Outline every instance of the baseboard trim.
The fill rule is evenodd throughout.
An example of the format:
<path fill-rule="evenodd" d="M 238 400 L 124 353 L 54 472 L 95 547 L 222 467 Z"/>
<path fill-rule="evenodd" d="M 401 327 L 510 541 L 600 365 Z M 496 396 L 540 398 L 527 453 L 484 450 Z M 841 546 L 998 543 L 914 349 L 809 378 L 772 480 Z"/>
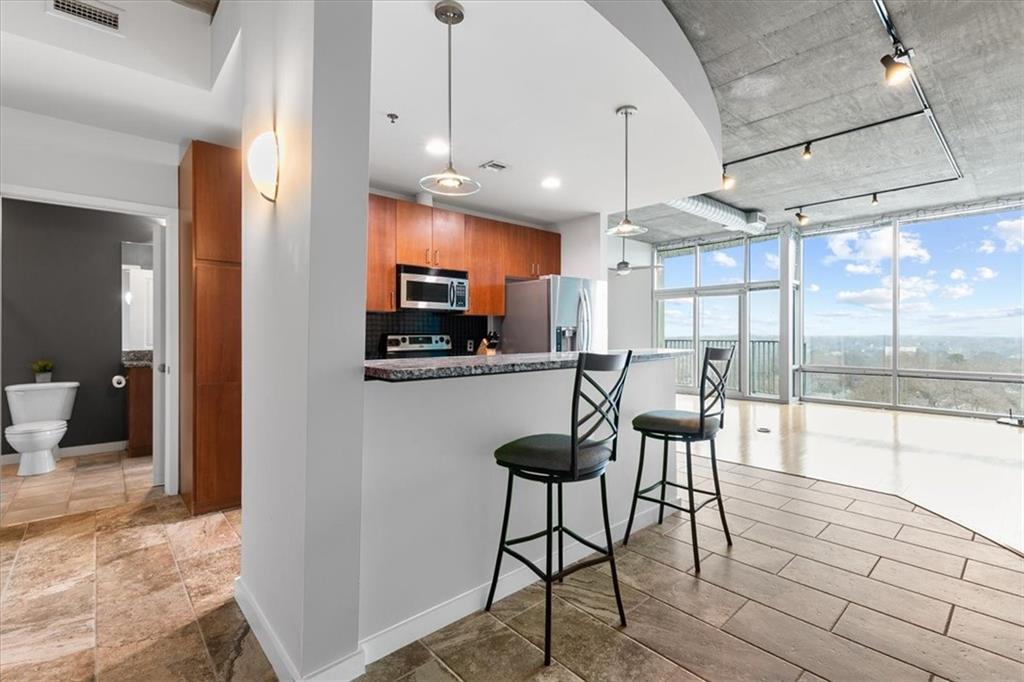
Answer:
<path fill-rule="evenodd" d="M 367 664 L 382 658 L 388 654 L 483 608 L 490 586 L 489 581 L 359 641 Z M 495 602 L 538 581 L 535 574 L 514 560 L 509 559 L 517 568 L 501 575 L 496 591 Z M 567 565 L 592 553 L 591 549 L 577 541 L 565 548 Z M 638 512 L 634 524 L 634 530 L 638 530 L 654 522 L 657 517 L 657 506 Z M 612 526 L 613 537 L 617 542 L 625 532 L 626 519 Z M 590 535 L 586 538 L 602 546 L 605 542 L 603 529 Z M 530 559 L 539 565 L 545 560 L 541 555 Z"/>
<path fill-rule="evenodd" d="M 65 447 L 58 447 L 54 454 L 57 459 L 68 457 L 75 457 L 101 453 L 119 451 L 127 449 L 128 442 L 125 440 L 102 443 L 81 445 Z M 19 463 L 20 457 L 20 453 L 12 453 L 0 455 L 0 464 L 14 464 Z"/>

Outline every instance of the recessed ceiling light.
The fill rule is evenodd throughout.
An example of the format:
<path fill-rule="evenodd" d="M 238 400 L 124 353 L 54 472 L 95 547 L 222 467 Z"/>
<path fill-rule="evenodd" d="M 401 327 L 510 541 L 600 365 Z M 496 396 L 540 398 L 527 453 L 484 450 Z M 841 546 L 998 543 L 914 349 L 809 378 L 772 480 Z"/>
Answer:
<path fill-rule="evenodd" d="M 427 144 L 425 148 L 426 152 L 432 155 L 441 156 L 448 154 L 449 146 L 445 140 L 441 139 L 432 139 Z"/>
<path fill-rule="evenodd" d="M 561 180 L 556 177 L 547 177 L 542 180 L 541 186 L 546 189 L 552 190 L 560 188 L 561 184 Z"/>

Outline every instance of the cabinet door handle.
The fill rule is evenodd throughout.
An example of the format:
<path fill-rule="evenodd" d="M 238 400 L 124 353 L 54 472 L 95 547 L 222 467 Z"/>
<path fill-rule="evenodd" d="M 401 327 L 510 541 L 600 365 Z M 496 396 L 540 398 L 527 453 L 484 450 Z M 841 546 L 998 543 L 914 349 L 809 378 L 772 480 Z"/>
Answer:
<path fill-rule="evenodd" d="M 431 264 L 430 253 L 430 248 L 428 247 L 425 251 L 425 260 L 428 265 Z"/>
<path fill-rule="evenodd" d="M 434 253 L 434 264 L 437 265 L 439 264 L 439 250 L 435 250 Z"/>

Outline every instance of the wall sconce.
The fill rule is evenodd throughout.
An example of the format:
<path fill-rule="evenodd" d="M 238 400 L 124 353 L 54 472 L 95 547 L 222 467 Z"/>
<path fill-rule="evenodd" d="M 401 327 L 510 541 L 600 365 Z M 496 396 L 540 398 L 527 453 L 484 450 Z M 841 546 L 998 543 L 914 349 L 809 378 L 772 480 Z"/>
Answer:
<path fill-rule="evenodd" d="M 249 149 L 247 161 L 248 169 L 251 181 L 262 196 L 270 202 L 276 202 L 279 179 L 279 158 L 277 137 L 275 132 L 271 130 L 260 134 L 252 142 Z"/>

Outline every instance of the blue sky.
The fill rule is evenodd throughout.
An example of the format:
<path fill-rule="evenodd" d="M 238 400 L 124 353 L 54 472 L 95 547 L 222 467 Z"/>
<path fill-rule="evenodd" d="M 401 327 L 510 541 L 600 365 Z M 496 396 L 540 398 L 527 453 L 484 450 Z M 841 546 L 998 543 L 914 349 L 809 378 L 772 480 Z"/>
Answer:
<path fill-rule="evenodd" d="M 1024 294 L 1024 213 L 1018 211 L 973 215 L 902 225 L 900 232 L 900 326 L 902 335 L 1003 336 L 1022 338 Z M 807 335 L 858 335 L 891 333 L 891 289 L 892 253 L 890 228 L 872 230 L 803 239 L 804 261 L 805 331 Z"/>

